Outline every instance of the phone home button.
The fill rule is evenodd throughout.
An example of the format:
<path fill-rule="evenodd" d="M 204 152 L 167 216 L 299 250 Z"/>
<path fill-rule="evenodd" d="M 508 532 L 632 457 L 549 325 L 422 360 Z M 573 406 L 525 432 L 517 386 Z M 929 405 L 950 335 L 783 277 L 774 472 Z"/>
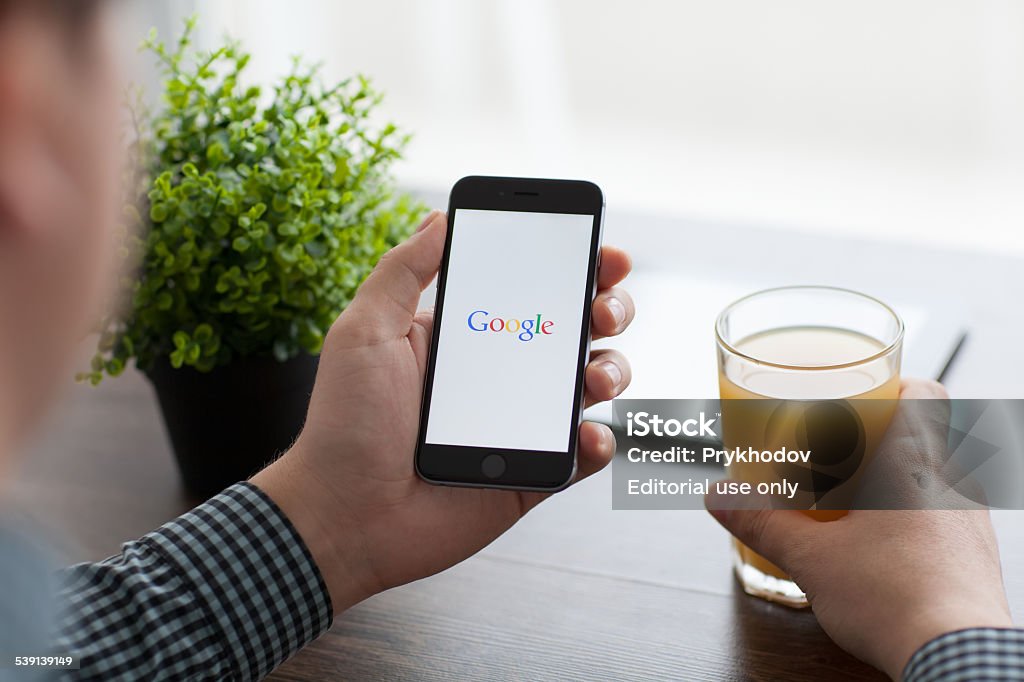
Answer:
<path fill-rule="evenodd" d="M 496 454 L 491 454 L 483 459 L 481 465 L 481 470 L 484 476 L 491 479 L 495 479 L 501 476 L 506 471 L 506 462 L 503 456 Z"/>

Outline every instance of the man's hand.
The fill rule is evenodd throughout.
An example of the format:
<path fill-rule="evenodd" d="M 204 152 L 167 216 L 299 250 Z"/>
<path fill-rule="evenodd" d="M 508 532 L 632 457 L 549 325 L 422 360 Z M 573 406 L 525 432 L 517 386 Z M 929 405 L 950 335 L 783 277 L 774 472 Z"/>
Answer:
<path fill-rule="evenodd" d="M 956 511 L 950 510 L 854 511 L 834 522 L 819 522 L 795 510 L 727 510 L 729 501 L 710 495 L 706 501 L 713 516 L 740 540 L 785 570 L 804 590 L 823 629 L 843 648 L 898 680 L 911 655 L 930 639 L 946 632 L 977 626 L 1008 627 L 1012 625 L 1004 592 L 997 544 L 987 510 Z M 921 419 L 901 419 L 899 411 L 876 457 L 919 458 L 942 453 L 919 452 L 926 448 L 945 448 L 945 433 L 930 433 Z M 945 390 L 935 382 L 905 380 L 901 394 L 902 399 L 946 399 Z M 945 429 L 940 419 L 934 429 Z"/>
<path fill-rule="evenodd" d="M 292 449 L 251 481 L 270 495 L 297 526 L 324 575 L 336 613 L 378 591 L 428 576 L 462 561 L 486 546 L 544 498 L 546 494 L 433 486 L 416 477 L 413 463 L 433 313 L 416 309 L 422 291 L 435 276 L 441 259 L 446 229 L 445 213 L 433 212 L 414 235 L 385 255 L 326 337 L 305 428 Z M 628 293 L 615 286 L 631 271 L 630 259 L 624 252 L 605 246 L 592 313 L 593 338 L 620 334 L 633 319 L 634 307 Z M 615 398 L 630 382 L 630 366 L 622 355 L 612 350 L 594 350 L 585 373 L 586 405 Z M 579 431 L 577 480 L 603 468 L 615 453 L 615 437 L 605 425 L 584 422 Z"/>

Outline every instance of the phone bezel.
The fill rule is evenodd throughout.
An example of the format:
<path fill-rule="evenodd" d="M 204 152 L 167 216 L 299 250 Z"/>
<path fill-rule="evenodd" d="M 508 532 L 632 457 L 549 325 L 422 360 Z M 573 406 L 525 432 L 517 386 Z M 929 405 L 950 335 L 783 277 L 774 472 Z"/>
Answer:
<path fill-rule="evenodd" d="M 604 199 L 598 185 L 584 181 L 475 176 L 469 176 L 458 181 L 451 191 L 448 208 L 448 229 L 437 281 L 434 321 L 423 392 L 415 461 L 416 472 L 426 481 L 436 484 L 530 490 L 555 491 L 571 483 L 576 473 L 576 456 L 579 426 L 582 417 L 584 394 L 584 374 L 589 356 L 592 300 L 595 296 L 603 225 Z M 459 209 L 471 209 L 593 215 L 593 221 L 587 279 L 584 297 L 576 375 L 568 448 L 566 452 L 558 452 L 431 444 L 425 442 L 443 308 L 444 294 L 456 215 Z M 482 460 L 495 452 L 505 459 L 505 472 L 496 478 L 487 478 L 482 472 Z"/>

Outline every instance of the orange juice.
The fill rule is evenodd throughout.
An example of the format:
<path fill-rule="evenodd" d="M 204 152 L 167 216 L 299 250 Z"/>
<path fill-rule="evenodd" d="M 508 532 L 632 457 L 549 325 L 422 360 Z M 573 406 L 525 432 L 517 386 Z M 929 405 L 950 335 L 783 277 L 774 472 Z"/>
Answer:
<path fill-rule="evenodd" d="M 859 454 L 869 457 L 881 440 L 892 416 L 899 393 L 898 357 L 872 360 L 886 349 L 886 345 L 869 336 L 841 328 L 807 326 L 774 329 L 751 335 L 730 344 L 739 355 L 720 359 L 719 375 L 722 415 L 723 441 L 726 448 L 746 447 L 767 450 L 806 448 L 807 442 L 798 442 L 796 422 L 803 421 L 803 436 L 810 429 L 811 409 L 818 401 L 853 400 L 844 404 L 858 430 L 854 438 Z M 794 586 L 789 597 L 784 582 L 791 580 L 779 568 L 734 539 L 739 571 L 752 569 L 777 580 L 783 586 L 760 596 L 797 606 L 806 604 L 801 592 Z M 783 473 L 769 465 L 734 463 L 729 469 L 729 478 L 755 483 L 781 479 Z M 832 510 L 812 510 L 804 512 L 821 521 L 835 520 L 848 512 Z M 813 496 L 814 490 L 806 490 L 801 494 Z M 770 408 L 764 399 L 775 399 Z M 824 430 L 829 430 L 830 424 L 821 424 Z"/>

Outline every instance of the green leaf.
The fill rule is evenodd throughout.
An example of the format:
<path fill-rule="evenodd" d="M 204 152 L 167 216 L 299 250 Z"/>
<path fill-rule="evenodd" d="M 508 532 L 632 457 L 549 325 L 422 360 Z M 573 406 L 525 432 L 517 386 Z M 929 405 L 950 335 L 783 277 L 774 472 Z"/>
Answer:
<path fill-rule="evenodd" d="M 205 345 L 203 351 L 203 355 L 207 357 L 215 356 L 218 352 L 221 346 L 221 341 L 219 337 L 213 336 Z"/>
<path fill-rule="evenodd" d="M 208 146 L 206 150 L 206 158 L 209 164 L 213 167 L 218 167 L 231 159 L 231 155 L 219 141 L 213 141 Z"/>
<path fill-rule="evenodd" d="M 297 259 L 297 257 L 293 250 L 286 244 L 281 244 L 275 249 L 275 254 L 280 261 L 287 264 L 293 264 Z"/>
<path fill-rule="evenodd" d="M 245 265 L 245 269 L 250 272 L 262 271 L 266 268 L 267 264 L 267 260 L 265 256 L 261 256 L 258 260 L 250 261 Z"/>
<path fill-rule="evenodd" d="M 303 244 L 304 248 L 309 255 L 315 258 L 321 258 L 327 255 L 328 248 L 326 244 L 318 241 L 311 241 Z"/>
<path fill-rule="evenodd" d="M 161 203 L 155 203 L 150 207 L 149 216 L 152 222 L 156 223 L 160 223 L 166 220 L 168 214 L 166 205 Z"/>

